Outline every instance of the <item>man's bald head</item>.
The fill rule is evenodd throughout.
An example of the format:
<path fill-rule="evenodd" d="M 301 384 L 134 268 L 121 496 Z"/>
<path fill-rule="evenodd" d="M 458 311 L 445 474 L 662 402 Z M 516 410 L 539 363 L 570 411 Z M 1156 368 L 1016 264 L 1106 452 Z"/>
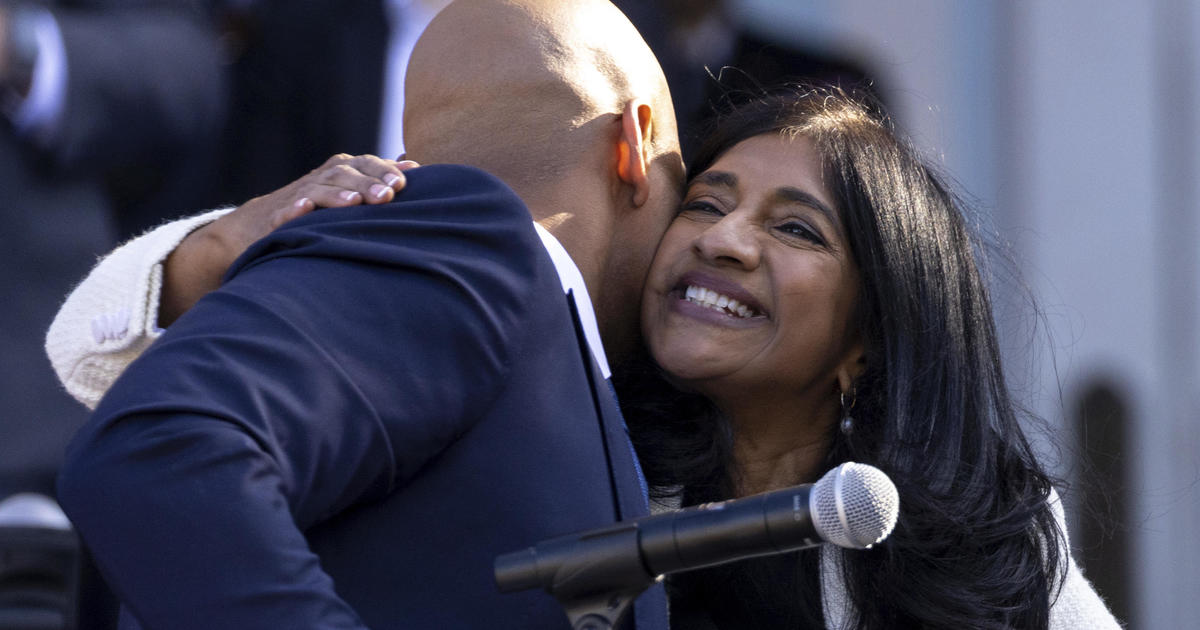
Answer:
<path fill-rule="evenodd" d="M 668 89 L 656 59 L 627 18 L 607 0 L 456 0 L 438 15 L 420 38 L 410 60 L 406 84 L 405 138 L 409 157 L 424 163 L 451 162 L 473 165 L 488 170 L 519 190 L 527 184 L 539 185 L 598 157 L 584 154 L 592 150 L 590 140 L 603 131 L 604 118 L 619 115 L 630 100 L 643 99 L 658 113 L 648 143 L 655 155 L 678 151 L 678 141 Z"/>
<path fill-rule="evenodd" d="M 562 243 L 585 278 L 610 360 L 618 363 L 636 348 L 642 284 L 658 243 L 677 208 L 684 178 L 674 114 L 666 82 L 655 57 L 625 16 L 606 0 L 455 0 L 432 21 L 412 52 L 406 83 L 405 139 L 409 157 L 423 163 L 457 163 L 480 167 L 505 181 L 525 202 L 532 215 Z"/>

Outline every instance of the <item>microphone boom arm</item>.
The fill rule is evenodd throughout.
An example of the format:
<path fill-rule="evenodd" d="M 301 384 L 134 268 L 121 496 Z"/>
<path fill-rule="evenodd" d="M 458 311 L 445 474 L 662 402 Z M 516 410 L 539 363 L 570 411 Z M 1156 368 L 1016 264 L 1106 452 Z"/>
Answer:
<path fill-rule="evenodd" d="M 642 562 L 638 549 L 639 525 L 636 520 L 619 522 L 610 527 L 544 541 L 535 547 L 499 556 L 495 562 L 496 581 L 503 593 L 542 587 L 563 606 L 574 630 L 602 630 L 615 627 L 626 618 L 634 599 L 662 577 L 651 575 Z"/>
<path fill-rule="evenodd" d="M 741 559 L 798 550 L 819 544 L 821 540 L 795 534 L 792 525 L 808 507 L 809 487 L 797 487 L 786 493 L 765 494 L 746 500 L 709 503 L 678 512 L 619 522 L 609 527 L 543 541 L 535 547 L 499 556 L 495 563 L 495 578 L 502 593 L 542 587 L 562 604 L 575 630 L 597 630 L 616 626 L 627 613 L 630 605 L 644 590 L 668 573 L 729 562 L 731 557 Z M 768 541 L 754 534 L 765 531 L 774 534 Z M 676 543 L 681 537 L 694 544 L 681 547 Z"/>

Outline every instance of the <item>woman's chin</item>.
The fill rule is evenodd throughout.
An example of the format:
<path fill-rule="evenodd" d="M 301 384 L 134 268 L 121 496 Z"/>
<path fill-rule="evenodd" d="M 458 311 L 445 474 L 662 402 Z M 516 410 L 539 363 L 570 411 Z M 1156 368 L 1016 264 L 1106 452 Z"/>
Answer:
<path fill-rule="evenodd" d="M 652 347 L 651 351 L 655 361 L 672 384 L 681 389 L 702 393 L 711 383 L 721 381 L 729 372 L 720 357 L 710 353 L 706 353 L 695 347 L 672 347 L 656 349 Z"/>

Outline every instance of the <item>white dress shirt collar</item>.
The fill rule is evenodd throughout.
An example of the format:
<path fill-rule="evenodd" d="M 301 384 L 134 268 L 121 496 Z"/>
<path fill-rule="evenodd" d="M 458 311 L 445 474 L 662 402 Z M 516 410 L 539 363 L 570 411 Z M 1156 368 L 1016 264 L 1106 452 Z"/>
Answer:
<path fill-rule="evenodd" d="M 609 379 L 611 375 L 599 331 L 594 309 L 581 272 L 561 243 L 547 230 L 535 222 L 534 225 L 557 270 L 564 292 L 570 292 L 574 299 L 589 347 L 605 379 Z"/>

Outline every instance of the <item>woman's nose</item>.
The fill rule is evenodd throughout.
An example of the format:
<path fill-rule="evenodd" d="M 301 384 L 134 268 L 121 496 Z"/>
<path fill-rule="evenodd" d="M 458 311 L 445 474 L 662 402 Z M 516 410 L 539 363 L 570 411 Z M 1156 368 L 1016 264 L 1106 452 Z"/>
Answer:
<path fill-rule="evenodd" d="M 694 246 L 698 254 L 703 258 L 715 264 L 733 265 L 745 269 L 755 268 L 759 263 L 761 253 L 760 245 L 755 233 L 755 227 L 742 216 L 735 212 L 726 215 L 697 236 Z"/>

